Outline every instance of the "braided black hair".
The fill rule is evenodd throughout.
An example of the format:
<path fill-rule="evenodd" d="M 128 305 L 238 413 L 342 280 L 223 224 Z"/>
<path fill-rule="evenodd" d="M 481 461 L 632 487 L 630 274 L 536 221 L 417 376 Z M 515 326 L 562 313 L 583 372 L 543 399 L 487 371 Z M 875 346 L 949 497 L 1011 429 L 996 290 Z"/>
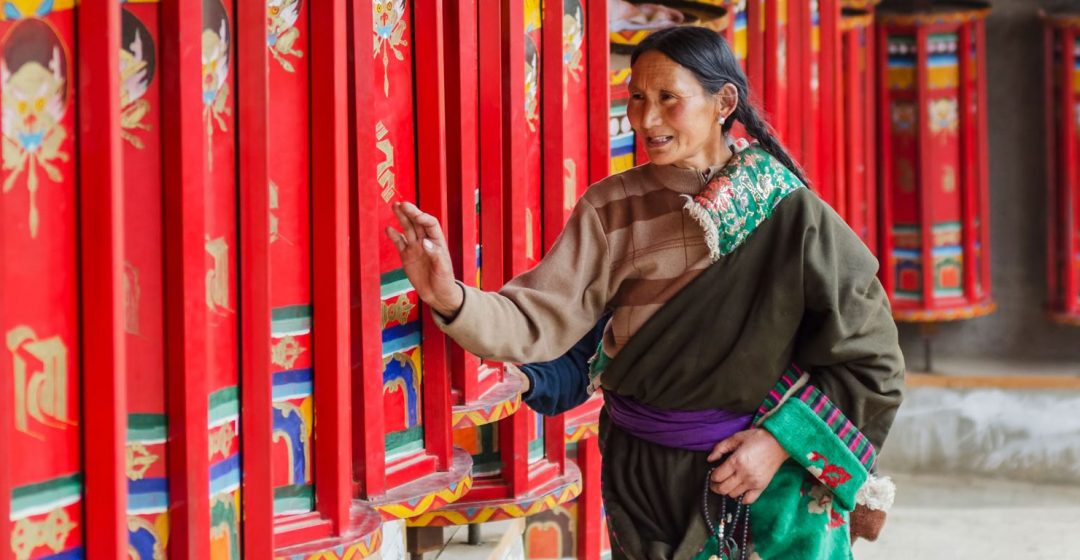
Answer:
<path fill-rule="evenodd" d="M 805 184 L 809 184 L 801 167 L 796 163 L 759 113 L 751 99 L 747 78 L 734 54 L 726 42 L 717 32 L 700 27 L 684 26 L 665 29 L 651 34 L 636 47 L 631 56 L 631 66 L 643 54 L 650 51 L 660 52 L 676 63 L 690 70 L 705 90 L 712 95 L 719 92 L 723 86 L 730 83 L 737 89 L 738 102 L 735 110 L 722 126 L 722 132 L 727 135 L 735 121 L 741 122 L 746 131 L 768 152 L 794 173 Z"/>

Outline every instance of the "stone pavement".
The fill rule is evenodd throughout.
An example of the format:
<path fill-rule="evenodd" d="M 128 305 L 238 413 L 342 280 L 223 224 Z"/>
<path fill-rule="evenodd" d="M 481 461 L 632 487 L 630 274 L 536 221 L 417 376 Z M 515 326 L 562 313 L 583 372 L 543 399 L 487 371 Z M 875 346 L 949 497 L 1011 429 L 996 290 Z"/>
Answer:
<path fill-rule="evenodd" d="M 859 541 L 854 548 L 855 560 L 962 560 L 966 559 L 979 560 L 1059 560 L 1080 559 L 1080 486 L 1046 485 L 959 475 L 895 475 L 894 479 L 898 487 L 896 502 L 880 539 L 873 543 Z"/>

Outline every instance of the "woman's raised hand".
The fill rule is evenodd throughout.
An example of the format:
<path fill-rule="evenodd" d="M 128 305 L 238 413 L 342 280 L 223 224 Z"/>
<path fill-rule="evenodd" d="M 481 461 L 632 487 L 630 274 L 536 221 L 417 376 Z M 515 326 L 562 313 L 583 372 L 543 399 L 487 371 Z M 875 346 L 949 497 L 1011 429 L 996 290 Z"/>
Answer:
<path fill-rule="evenodd" d="M 436 218 L 423 212 L 412 203 L 394 203 L 393 209 L 402 230 L 387 228 L 386 233 L 397 249 L 402 260 L 404 270 L 419 298 L 445 318 L 454 318 L 465 300 L 463 290 L 455 281 L 452 263 L 441 227 Z"/>

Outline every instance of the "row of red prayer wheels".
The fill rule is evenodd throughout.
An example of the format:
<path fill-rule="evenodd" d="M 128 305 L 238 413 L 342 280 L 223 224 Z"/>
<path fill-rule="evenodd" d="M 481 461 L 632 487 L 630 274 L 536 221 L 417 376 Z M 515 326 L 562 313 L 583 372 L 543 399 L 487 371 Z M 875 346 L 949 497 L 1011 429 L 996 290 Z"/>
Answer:
<path fill-rule="evenodd" d="M 546 418 L 521 409 L 520 386 L 496 364 L 483 363 L 451 346 L 423 310 L 383 229 L 394 223 L 393 202 L 417 202 L 445 223 L 461 278 L 490 290 L 536 263 L 554 238 L 583 188 L 607 175 L 607 3 L 603 0 L 521 0 L 177 1 L 75 2 L 71 0 L 11 0 L 0 15 L 4 152 L 0 204 L 0 328 L 6 342 L 0 375 L 0 457 L 29 459 L 0 462 L 0 560 L 43 558 L 361 558 L 424 545 L 424 528 L 551 514 L 565 531 L 555 542 L 577 548 L 583 558 L 599 558 L 605 539 L 598 488 L 597 399 L 565 416 Z"/>
<path fill-rule="evenodd" d="M 609 549 L 599 493 L 598 399 L 560 417 L 544 418 L 522 409 L 518 387 L 497 364 L 484 363 L 449 344 L 427 318 L 381 230 L 393 223 L 392 202 L 416 201 L 446 223 L 460 278 L 490 290 L 539 260 L 584 187 L 635 160 L 633 137 L 617 110 L 621 93 L 609 73 L 627 36 L 609 33 L 606 0 L 525 0 L 173 1 L 129 0 L 119 5 L 63 0 L 9 0 L 0 18 L 4 152 L 0 201 L 0 326 L 5 342 L 0 381 L 0 421 L 0 457 L 34 457 L 0 464 L 0 560 L 52 557 L 130 558 L 359 558 L 400 549 L 405 524 L 419 553 L 426 528 L 530 516 L 525 543 L 530 557 L 598 558 Z M 701 1 L 734 46 L 779 130 L 822 193 L 880 255 L 899 319 L 942 320 L 989 310 L 983 9 L 913 14 L 873 14 L 870 2 Z M 1059 19 L 1047 27 L 1047 55 L 1056 61 L 1046 89 L 1058 112 L 1048 118 L 1054 141 L 1051 287 L 1058 318 L 1080 317 L 1077 134 L 1080 93 L 1074 20 Z"/>

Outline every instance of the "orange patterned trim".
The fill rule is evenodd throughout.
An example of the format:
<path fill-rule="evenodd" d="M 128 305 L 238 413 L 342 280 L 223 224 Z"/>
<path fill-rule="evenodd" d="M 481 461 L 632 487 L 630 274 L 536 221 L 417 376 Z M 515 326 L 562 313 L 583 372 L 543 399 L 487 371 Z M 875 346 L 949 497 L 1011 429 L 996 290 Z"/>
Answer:
<path fill-rule="evenodd" d="M 851 9 L 863 10 L 872 8 L 878 4 L 880 4 L 882 0 L 841 0 L 840 4 L 842 8 Z"/>
<path fill-rule="evenodd" d="M 352 533 L 346 535 L 305 544 L 290 546 L 274 554 L 275 560 L 360 560 L 375 556 L 380 550 L 383 537 L 381 519 L 371 506 L 356 499 L 352 505 Z"/>
<path fill-rule="evenodd" d="M 1080 14 L 1042 14 L 1042 16 L 1047 23 L 1053 27 L 1061 29 L 1067 28 L 1080 29 Z"/>
<path fill-rule="evenodd" d="M 1049 319 L 1057 323 L 1072 326 L 1080 326 L 1080 313 L 1074 313 L 1053 311 L 1048 313 Z"/>
<path fill-rule="evenodd" d="M 842 17 L 840 27 L 842 31 L 848 31 L 856 29 L 862 29 L 867 28 L 873 25 L 874 19 L 873 14 L 867 13 L 868 14 L 852 15 L 846 15 Z"/>
<path fill-rule="evenodd" d="M 438 509 L 458 501 L 470 491 L 474 482 L 471 473 L 473 464 L 472 458 L 466 451 L 455 447 L 453 453 L 453 461 L 449 471 L 435 473 L 395 488 L 371 503 L 385 520 L 405 519 L 417 516 L 434 509 Z"/>
<path fill-rule="evenodd" d="M 566 444 L 579 442 L 581 440 L 591 437 L 595 437 L 599 435 L 599 423 L 588 423 L 583 425 L 567 427 L 565 440 Z"/>
<path fill-rule="evenodd" d="M 937 310 L 924 310 L 920 309 L 904 310 L 893 310 L 894 319 L 899 322 L 943 322 L 969 319 L 984 316 L 994 312 L 997 307 L 995 302 L 990 301 L 983 303 L 961 307 Z"/>
<path fill-rule="evenodd" d="M 452 418 L 452 429 L 456 430 L 489 424 L 510 416 L 519 410 L 522 402 L 521 395 L 523 384 L 519 378 L 508 375 L 476 401 L 453 407 Z"/>
<path fill-rule="evenodd" d="M 453 504 L 440 510 L 430 511 L 424 514 L 407 520 L 407 526 L 412 527 L 450 526 L 480 523 L 531 516 L 571 501 L 579 496 L 582 488 L 580 471 L 574 463 L 567 461 L 566 466 L 566 474 L 545 492 L 512 500 L 501 500 L 477 503 L 467 502 Z"/>
<path fill-rule="evenodd" d="M 961 24 L 984 19 L 990 12 L 990 8 L 980 8 L 982 9 L 963 10 L 944 12 L 910 13 L 891 13 L 884 11 L 877 12 L 878 19 L 882 24 L 896 26 L 921 26 L 943 24 Z"/>

